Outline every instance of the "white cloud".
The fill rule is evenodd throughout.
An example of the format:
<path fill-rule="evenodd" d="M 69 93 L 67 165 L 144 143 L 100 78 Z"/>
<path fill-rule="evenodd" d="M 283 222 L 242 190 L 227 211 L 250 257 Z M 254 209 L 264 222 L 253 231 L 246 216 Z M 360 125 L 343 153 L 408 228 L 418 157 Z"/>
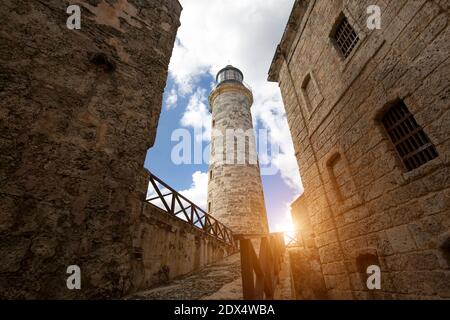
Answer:
<path fill-rule="evenodd" d="M 271 142 L 279 146 L 280 150 L 278 154 L 273 155 L 271 159 L 272 165 L 279 169 L 281 176 L 284 181 L 297 195 L 303 192 L 303 189 L 300 177 L 294 149 L 285 113 L 284 108 L 278 96 L 274 95 L 262 102 L 263 97 L 256 97 L 254 106 L 252 112 L 254 118 L 254 122 L 260 121 L 263 127 L 268 128 Z M 261 159 L 262 161 L 266 161 L 266 159 Z"/>
<path fill-rule="evenodd" d="M 172 88 L 169 92 L 168 96 L 166 98 L 166 102 L 165 104 L 167 109 L 169 110 L 175 108 L 177 105 L 178 100 L 178 96 L 177 92 L 175 88 Z"/>
<path fill-rule="evenodd" d="M 295 0 L 244 0 L 234 1 L 212 0 L 180 0 L 183 7 L 181 18 L 181 25 L 178 31 L 177 38 L 169 69 L 171 75 L 179 86 L 182 92 L 189 93 L 194 88 L 199 76 L 207 72 L 213 75 L 225 65 L 232 64 L 240 68 L 243 72 L 248 82 L 256 89 L 263 85 L 270 87 L 275 85 L 266 83 L 267 73 L 277 45 L 281 37 L 293 4 Z"/>
<path fill-rule="evenodd" d="M 208 179 L 208 174 L 200 171 L 196 171 L 192 176 L 193 181 L 191 187 L 188 189 L 178 192 L 195 204 L 199 206 L 204 209 L 206 208 L 207 199 Z"/>
<path fill-rule="evenodd" d="M 193 127 L 197 143 L 198 142 L 205 141 L 209 141 L 211 138 L 211 115 L 208 110 L 206 94 L 206 89 L 199 88 L 190 96 L 189 102 L 183 115 L 181 121 L 181 125 L 187 127 Z"/>
<path fill-rule="evenodd" d="M 200 129 L 203 133 L 196 138 L 205 140 L 210 133 L 210 116 L 207 109 L 206 92 L 197 88 L 200 77 L 206 73 L 215 76 L 216 72 L 229 63 L 241 69 L 244 74 L 245 80 L 253 88 L 254 102 L 252 110 L 255 124 L 259 123 L 270 130 L 269 136 L 272 141 L 280 146 L 281 153 L 271 158 L 272 164 L 279 168 L 284 181 L 296 193 L 300 193 L 302 189 L 293 147 L 283 105 L 277 84 L 267 82 L 267 74 L 277 45 L 285 28 L 294 0 L 241 0 L 235 1 L 213 0 L 181 0 L 183 11 L 181 17 L 181 26 L 178 31 L 177 39 L 169 68 L 170 74 L 180 95 L 192 95 L 182 120 L 182 125 Z"/>

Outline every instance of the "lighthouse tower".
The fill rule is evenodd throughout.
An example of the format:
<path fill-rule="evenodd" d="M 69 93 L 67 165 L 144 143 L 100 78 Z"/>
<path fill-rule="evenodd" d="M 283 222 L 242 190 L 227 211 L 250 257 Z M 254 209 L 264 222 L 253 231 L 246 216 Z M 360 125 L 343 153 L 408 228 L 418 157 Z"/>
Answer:
<path fill-rule="evenodd" d="M 209 96 L 209 106 L 212 113 L 212 130 L 211 153 L 209 168 L 208 199 L 208 212 L 231 229 L 236 234 L 259 234 L 268 232 L 268 226 L 261 180 L 259 164 L 257 159 L 251 112 L 253 97 L 251 90 L 243 83 L 243 75 L 241 70 L 229 65 L 218 72 L 216 79 L 217 84 Z"/>

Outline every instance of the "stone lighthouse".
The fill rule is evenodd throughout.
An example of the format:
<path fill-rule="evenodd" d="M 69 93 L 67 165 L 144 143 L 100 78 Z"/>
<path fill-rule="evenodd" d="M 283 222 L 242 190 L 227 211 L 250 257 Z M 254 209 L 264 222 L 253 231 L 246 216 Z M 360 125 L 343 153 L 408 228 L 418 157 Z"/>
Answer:
<path fill-rule="evenodd" d="M 252 91 L 244 84 L 242 71 L 230 65 L 218 72 L 216 79 L 216 85 L 209 97 L 210 112 L 212 112 L 212 130 L 211 153 L 209 168 L 208 199 L 208 209 L 209 213 L 230 228 L 236 234 L 259 234 L 268 232 L 268 226 L 258 159 L 257 159 L 255 138 L 253 128 L 251 110 L 253 99 Z"/>

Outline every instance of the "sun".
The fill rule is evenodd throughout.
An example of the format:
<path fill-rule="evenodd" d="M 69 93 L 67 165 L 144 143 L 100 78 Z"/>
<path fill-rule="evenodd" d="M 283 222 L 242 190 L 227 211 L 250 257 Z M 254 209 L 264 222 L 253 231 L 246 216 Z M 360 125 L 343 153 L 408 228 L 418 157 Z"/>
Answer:
<path fill-rule="evenodd" d="M 292 233 L 296 231 L 297 227 L 293 221 L 292 218 L 290 207 L 288 207 L 284 213 L 283 218 L 281 222 L 276 224 L 275 228 L 275 232 L 277 232 Z"/>

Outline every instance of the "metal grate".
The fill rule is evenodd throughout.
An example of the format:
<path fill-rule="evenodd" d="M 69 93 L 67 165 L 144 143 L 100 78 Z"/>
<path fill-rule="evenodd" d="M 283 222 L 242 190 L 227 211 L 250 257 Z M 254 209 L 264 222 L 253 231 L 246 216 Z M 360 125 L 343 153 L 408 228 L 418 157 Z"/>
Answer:
<path fill-rule="evenodd" d="M 393 143 L 408 171 L 413 170 L 438 157 L 438 152 L 423 130 L 417 123 L 414 117 L 409 111 L 403 101 L 400 102 L 391 107 L 382 119 L 382 121 Z"/>
<path fill-rule="evenodd" d="M 344 17 L 338 26 L 335 33 L 335 41 L 345 59 L 349 56 L 358 43 L 360 39 L 357 33 L 351 25 L 346 17 Z"/>
<path fill-rule="evenodd" d="M 142 261 L 143 257 L 143 249 L 138 247 L 134 247 L 133 250 L 133 255 L 136 260 Z"/>

